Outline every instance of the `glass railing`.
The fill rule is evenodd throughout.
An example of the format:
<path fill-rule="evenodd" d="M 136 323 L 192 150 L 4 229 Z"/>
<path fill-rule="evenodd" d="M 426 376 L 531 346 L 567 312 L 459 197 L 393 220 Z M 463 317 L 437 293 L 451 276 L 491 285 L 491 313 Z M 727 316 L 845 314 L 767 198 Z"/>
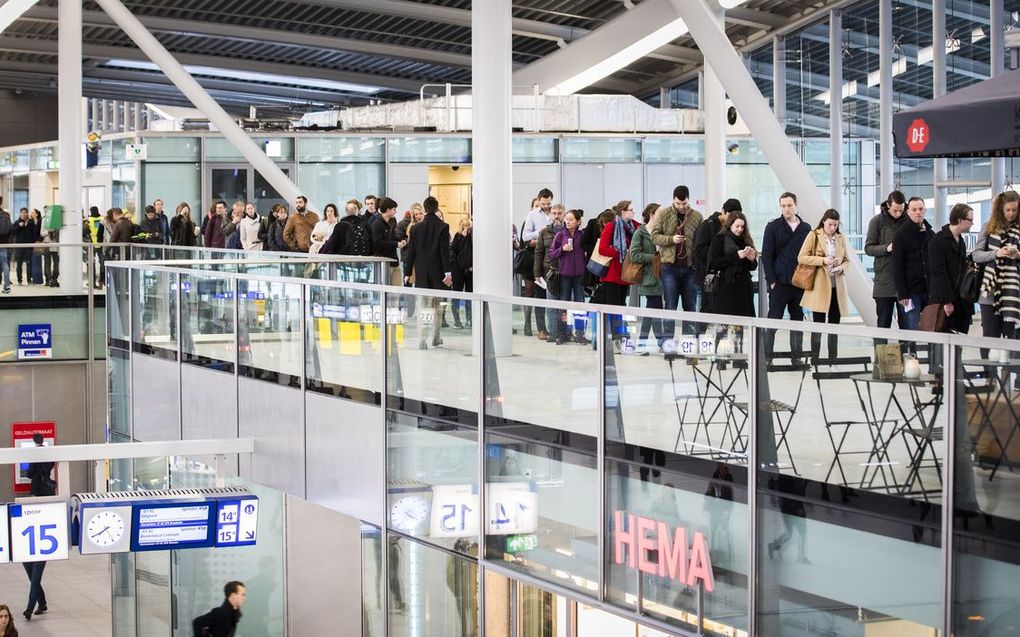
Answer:
<path fill-rule="evenodd" d="M 1020 503 L 1013 490 L 1020 466 L 1020 344 L 1013 341 L 632 308 L 459 294 L 292 276 L 258 276 L 185 265 L 124 262 L 110 266 L 110 345 L 129 333 L 114 322 L 126 318 L 150 326 L 132 335 L 136 353 L 200 364 L 266 383 L 384 408 L 377 426 L 386 430 L 387 528 L 380 543 L 396 555 L 398 586 L 389 585 L 390 622 L 407 622 L 408 589 L 433 588 L 436 574 L 408 570 L 407 559 L 450 565 L 455 557 L 525 582 L 543 585 L 663 629 L 718 635 L 1007 634 L 1018 605 Z M 542 313 L 549 334 L 541 340 L 527 330 L 526 314 Z M 180 339 L 171 313 L 180 309 Z M 345 423 L 338 419 L 336 437 L 345 437 Z M 288 427 L 304 427 L 299 413 Z M 142 280 L 165 291 L 151 294 Z"/>

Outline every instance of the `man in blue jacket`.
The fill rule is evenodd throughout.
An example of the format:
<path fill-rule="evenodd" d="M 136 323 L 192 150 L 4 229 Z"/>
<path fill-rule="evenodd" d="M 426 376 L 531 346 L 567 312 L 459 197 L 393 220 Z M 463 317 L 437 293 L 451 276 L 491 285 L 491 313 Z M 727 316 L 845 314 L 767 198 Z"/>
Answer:
<path fill-rule="evenodd" d="M 787 310 L 793 321 L 803 321 L 803 310 L 800 304 L 803 291 L 792 285 L 791 280 L 798 263 L 798 254 L 811 228 L 797 213 L 797 198 L 794 193 L 786 192 L 779 197 L 781 216 L 769 222 L 765 228 L 761 259 L 761 264 L 768 287 L 769 298 L 768 319 L 781 319 Z M 794 330 L 791 334 L 791 350 L 795 352 L 802 350 L 802 334 Z M 770 355 L 773 350 L 774 333 L 770 332 L 766 341 L 766 350 Z"/>

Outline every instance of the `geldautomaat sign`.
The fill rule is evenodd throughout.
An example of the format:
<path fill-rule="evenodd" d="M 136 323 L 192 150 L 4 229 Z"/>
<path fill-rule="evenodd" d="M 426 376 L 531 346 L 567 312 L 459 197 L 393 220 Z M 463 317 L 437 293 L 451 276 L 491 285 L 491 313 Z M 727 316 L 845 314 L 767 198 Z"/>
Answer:
<path fill-rule="evenodd" d="M 614 515 L 613 541 L 615 562 L 651 575 L 675 580 L 689 586 L 702 583 L 705 593 L 714 591 L 714 577 L 706 538 L 700 530 L 692 533 L 685 527 L 673 527 L 665 522 L 617 510 Z"/>

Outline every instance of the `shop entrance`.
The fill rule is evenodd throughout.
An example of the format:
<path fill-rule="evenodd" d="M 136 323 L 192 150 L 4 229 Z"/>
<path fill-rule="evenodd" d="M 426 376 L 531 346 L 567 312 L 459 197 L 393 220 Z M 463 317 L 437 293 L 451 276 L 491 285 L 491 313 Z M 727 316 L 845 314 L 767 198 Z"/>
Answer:
<path fill-rule="evenodd" d="M 234 201 L 250 201 L 254 203 L 257 211 L 263 215 L 268 215 L 273 206 L 280 203 L 287 205 L 289 209 L 294 203 L 283 198 L 257 170 L 246 164 L 209 164 L 206 168 L 205 182 L 208 195 L 206 206 L 217 200 L 226 201 L 228 210 Z M 293 165 L 280 165 L 281 170 L 290 178 L 294 174 Z"/>
<path fill-rule="evenodd" d="M 439 201 L 440 210 L 444 213 L 444 220 L 449 224 L 451 235 L 459 231 L 461 220 L 470 219 L 472 207 L 472 167 L 463 165 L 428 166 L 428 193 Z"/>

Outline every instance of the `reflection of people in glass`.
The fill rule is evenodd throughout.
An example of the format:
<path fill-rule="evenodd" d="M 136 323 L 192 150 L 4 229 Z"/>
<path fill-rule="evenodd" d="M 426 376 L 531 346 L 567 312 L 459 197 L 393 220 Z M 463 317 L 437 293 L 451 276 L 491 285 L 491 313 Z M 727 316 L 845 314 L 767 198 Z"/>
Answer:
<path fill-rule="evenodd" d="M 475 617 L 477 608 L 477 580 L 473 575 L 473 571 L 468 561 L 448 555 L 447 560 L 446 579 L 447 585 L 454 597 L 459 623 L 459 630 L 457 634 L 465 637 L 477 634 Z M 453 548 L 457 552 L 475 556 L 478 552 L 478 545 L 464 537 L 457 540 Z"/>
<path fill-rule="evenodd" d="M 395 537 L 389 538 L 388 553 L 388 581 L 391 600 L 389 609 L 393 612 L 404 612 L 406 609 L 402 596 L 400 581 L 400 548 Z"/>
<path fill-rule="evenodd" d="M 791 498 L 785 497 L 779 497 L 779 506 L 784 526 L 784 533 L 768 544 L 768 555 L 770 559 L 775 559 L 776 554 L 781 552 L 784 545 L 791 539 L 795 530 L 798 537 L 797 545 L 798 553 L 798 561 L 805 564 L 811 563 L 806 556 L 806 512 L 802 499 L 798 497 Z M 804 496 L 806 492 L 806 481 L 797 477 L 783 474 L 779 476 L 777 486 L 780 492 L 798 496 Z"/>
<path fill-rule="evenodd" d="M 706 493 L 705 508 L 709 516 L 710 533 L 708 535 L 712 552 L 712 559 L 714 563 L 721 564 L 721 557 L 725 556 L 727 561 L 732 554 L 732 539 L 729 522 L 732 508 L 734 479 L 727 464 L 719 463 L 711 478 Z"/>

